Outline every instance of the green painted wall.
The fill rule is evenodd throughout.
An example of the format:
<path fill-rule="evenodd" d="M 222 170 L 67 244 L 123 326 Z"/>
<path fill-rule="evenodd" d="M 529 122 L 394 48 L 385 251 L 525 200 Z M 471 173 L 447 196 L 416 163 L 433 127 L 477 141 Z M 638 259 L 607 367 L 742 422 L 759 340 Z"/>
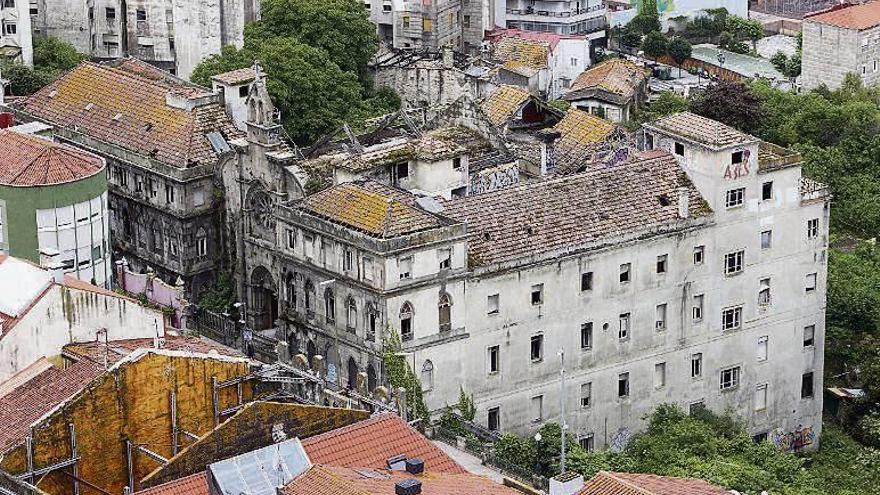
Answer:
<path fill-rule="evenodd" d="M 103 170 L 97 174 L 75 182 L 48 186 L 32 187 L 13 187 L 0 185 L 0 200 L 5 201 L 6 211 L 6 235 L 9 246 L 9 255 L 39 262 L 36 214 L 36 210 L 68 206 L 87 201 L 100 195 L 107 191 L 106 174 Z"/>

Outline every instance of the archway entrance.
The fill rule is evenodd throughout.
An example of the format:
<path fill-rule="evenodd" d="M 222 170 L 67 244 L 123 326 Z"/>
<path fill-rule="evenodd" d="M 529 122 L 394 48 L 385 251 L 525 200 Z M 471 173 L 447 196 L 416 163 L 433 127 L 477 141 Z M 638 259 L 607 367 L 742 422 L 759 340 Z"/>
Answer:
<path fill-rule="evenodd" d="M 278 316 L 278 303 L 276 286 L 268 270 L 263 267 L 258 267 L 252 272 L 251 279 L 251 299 L 255 330 L 260 330 L 272 328 Z"/>

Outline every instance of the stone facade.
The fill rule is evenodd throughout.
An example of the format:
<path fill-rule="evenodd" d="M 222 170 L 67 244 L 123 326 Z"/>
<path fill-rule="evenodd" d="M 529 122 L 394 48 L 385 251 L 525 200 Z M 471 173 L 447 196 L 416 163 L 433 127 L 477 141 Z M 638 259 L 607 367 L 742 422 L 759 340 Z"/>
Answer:
<path fill-rule="evenodd" d="M 35 34 L 57 37 L 71 43 L 81 52 L 100 59 L 135 56 L 187 79 L 201 59 L 219 52 L 224 45 L 243 45 L 244 25 L 259 18 L 260 7 L 259 0 L 211 0 L 204 2 L 189 0 L 97 0 L 81 3 L 64 0 L 37 0 L 31 4 L 31 18 Z"/>
<path fill-rule="evenodd" d="M 849 73 L 857 75 L 865 85 L 874 85 L 880 82 L 880 24 L 864 30 L 853 29 L 817 22 L 807 18 L 803 23 L 802 73 L 800 81 L 804 88 L 813 89 L 823 84 L 832 89 L 839 87 Z"/>
<path fill-rule="evenodd" d="M 420 0 L 365 0 L 364 4 L 369 12 L 370 20 L 376 24 L 379 37 L 387 44 L 395 48 L 418 48 L 437 49 L 444 46 L 450 46 L 456 49 L 471 52 L 478 50 L 482 41 L 484 31 L 492 28 L 484 23 L 485 9 L 483 3 L 476 0 L 438 0 L 431 2 L 424 2 Z"/>

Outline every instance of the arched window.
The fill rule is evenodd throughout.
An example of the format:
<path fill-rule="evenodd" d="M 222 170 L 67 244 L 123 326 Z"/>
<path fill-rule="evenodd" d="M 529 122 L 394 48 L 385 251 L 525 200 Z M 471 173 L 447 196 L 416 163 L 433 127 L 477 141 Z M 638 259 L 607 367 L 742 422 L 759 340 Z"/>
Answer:
<path fill-rule="evenodd" d="M 294 309 L 296 308 L 296 293 L 295 276 L 293 272 L 288 272 L 285 278 L 285 295 L 288 306 Z"/>
<path fill-rule="evenodd" d="M 400 329 L 402 342 L 412 340 L 413 336 L 412 320 L 413 316 L 413 306 L 407 301 L 402 305 L 400 312 Z"/>
<path fill-rule="evenodd" d="M 451 330 L 451 300 L 448 294 L 445 293 L 440 296 L 438 307 L 439 311 L 439 330 L 443 332 Z"/>
<path fill-rule="evenodd" d="M 349 298 L 347 302 L 347 327 L 350 332 L 355 332 L 357 327 L 357 309 L 355 300 L 353 298 Z"/>
<path fill-rule="evenodd" d="M 348 378 L 347 383 L 349 388 L 353 390 L 357 389 L 357 375 L 359 370 L 356 362 L 353 357 L 350 357 L 347 364 Z"/>
<path fill-rule="evenodd" d="M 313 284 L 311 280 L 306 280 L 304 287 L 304 298 L 305 308 L 308 313 L 314 313 L 314 307 L 315 289 Z"/>
<path fill-rule="evenodd" d="M 207 234 L 204 228 L 199 228 L 196 233 L 196 253 L 198 257 L 203 257 L 207 255 Z"/>
<path fill-rule="evenodd" d="M 421 383 L 423 391 L 429 391 L 433 389 L 434 381 L 434 368 L 432 362 L 428 360 L 424 362 L 421 372 Z"/>
<path fill-rule="evenodd" d="M 162 233 L 160 223 L 157 221 L 153 221 L 151 225 L 151 244 L 152 250 L 156 253 L 161 254 L 163 250 Z"/>
<path fill-rule="evenodd" d="M 325 316 L 327 321 L 331 323 L 335 321 L 335 296 L 332 289 L 326 289 L 324 294 L 325 310 Z"/>
<path fill-rule="evenodd" d="M 296 329 L 288 335 L 288 346 L 289 358 L 292 360 L 294 356 L 300 353 L 300 344 Z"/>
<path fill-rule="evenodd" d="M 379 315 L 374 305 L 369 303 L 365 308 L 366 318 L 366 341 L 375 341 L 377 331 Z"/>

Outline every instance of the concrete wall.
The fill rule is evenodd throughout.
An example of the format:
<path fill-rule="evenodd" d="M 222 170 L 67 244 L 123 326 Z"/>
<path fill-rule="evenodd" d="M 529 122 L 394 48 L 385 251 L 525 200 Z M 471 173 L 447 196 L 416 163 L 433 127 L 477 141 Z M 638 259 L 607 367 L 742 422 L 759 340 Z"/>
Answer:
<path fill-rule="evenodd" d="M 125 298 L 54 285 L 21 320 L 16 323 L 0 340 L 0 380 L 5 379 L 28 366 L 42 357 L 51 357 L 60 354 L 63 346 L 72 342 L 82 342 L 95 340 L 98 329 L 107 329 L 109 340 L 133 338 L 151 338 L 165 333 L 162 312 L 141 306 L 135 301 Z"/>
<path fill-rule="evenodd" d="M 109 493 L 121 493 L 128 481 L 125 439 L 130 440 L 166 457 L 171 457 L 171 425 L 170 394 L 173 389 L 177 394 L 177 416 L 180 428 L 199 435 L 209 432 L 214 426 L 212 376 L 221 381 L 248 374 L 249 368 L 244 360 L 185 356 L 181 353 L 153 351 L 141 354 L 139 359 L 124 363 L 97 379 L 83 392 L 41 421 L 34 431 L 34 464 L 37 468 L 66 460 L 70 455 L 69 425 L 74 424 L 76 431 L 76 442 L 79 456 L 78 473 L 81 478 Z M 73 483 L 69 477 L 56 471 L 38 479 L 37 486 L 51 495 L 73 494 Z M 25 472 L 27 468 L 26 450 L 23 445 L 9 452 L 0 463 L 0 467 L 14 474 Z M 138 481 L 157 467 L 157 462 L 141 453 L 133 452 L 134 479 Z M 219 390 L 221 409 L 237 403 L 236 387 Z M 95 495 L 101 492 L 81 485 L 83 495 Z M 250 388 L 246 382 L 242 392 L 245 401 L 251 398 Z"/>
<path fill-rule="evenodd" d="M 165 465 L 150 473 L 142 482 L 142 487 L 151 487 L 205 470 L 208 464 L 265 447 L 278 442 L 279 435 L 284 435 L 285 439 L 306 438 L 349 425 L 368 418 L 369 412 L 359 410 L 330 408 L 318 406 L 264 402 L 255 402 L 248 405 L 208 434 L 182 451 Z"/>
<path fill-rule="evenodd" d="M 801 85 L 810 90 L 824 84 L 832 90 L 838 88 L 848 73 L 853 73 L 860 77 L 865 85 L 872 85 L 880 82 L 880 45 L 876 41 L 880 33 L 880 26 L 862 31 L 847 29 L 811 21 L 808 19 L 803 22 L 802 28 L 803 36 Z"/>

